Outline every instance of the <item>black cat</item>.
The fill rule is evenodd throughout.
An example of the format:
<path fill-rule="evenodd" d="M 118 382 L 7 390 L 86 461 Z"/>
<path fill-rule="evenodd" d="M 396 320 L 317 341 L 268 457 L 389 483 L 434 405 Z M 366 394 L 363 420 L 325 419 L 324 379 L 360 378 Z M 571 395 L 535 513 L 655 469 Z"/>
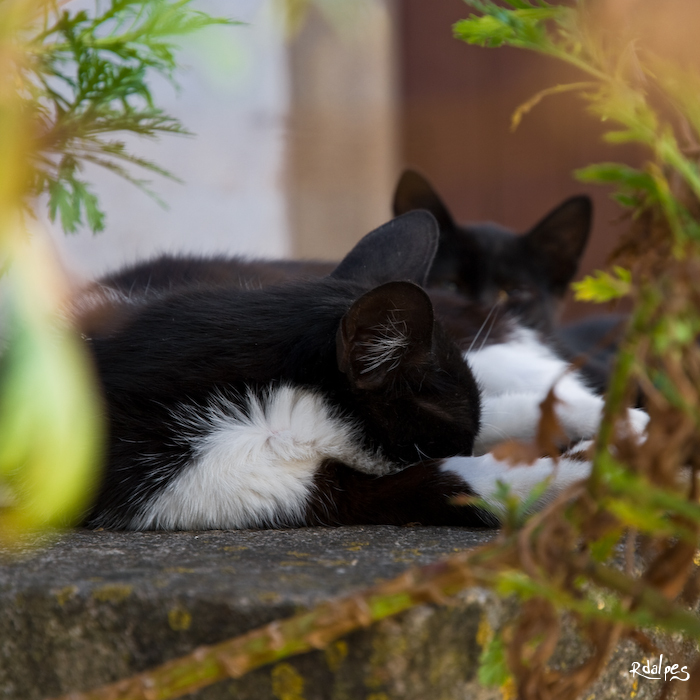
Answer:
<path fill-rule="evenodd" d="M 437 255 L 427 281 L 430 286 L 450 289 L 481 305 L 510 313 L 526 326 L 543 332 L 561 355 L 571 360 L 580 356 L 586 359 L 582 371 L 589 385 L 601 394 L 606 390 L 615 354 L 627 319 L 619 314 L 597 315 L 560 326 L 556 321 L 566 292 L 575 275 L 590 234 L 592 219 L 592 201 L 586 196 L 575 196 L 565 200 L 526 233 L 520 235 L 495 223 L 456 224 L 449 210 L 427 179 L 415 171 L 407 170 L 401 176 L 394 195 L 393 209 L 396 216 L 415 209 L 428 209 L 436 218 L 440 227 L 440 241 Z"/>
<path fill-rule="evenodd" d="M 524 234 L 518 234 L 495 223 L 469 223 L 461 226 L 455 222 L 448 208 L 427 180 L 415 171 L 407 170 L 401 176 L 394 195 L 393 208 L 395 216 L 417 209 L 428 210 L 436 217 L 440 228 L 439 248 L 428 279 L 429 286 L 447 288 L 489 308 L 499 303 L 526 326 L 548 333 L 552 331 L 565 293 L 576 272 L 589 237 L 592 220 L 592 203 L 588 196 L 575 196 L 564 201 Z"/>
<path fill-rule="evenodd" d="M 440 468 L 443 457 L 471 454 L 479 425 L 480 400 L 477 385 L 458 348 L 434 319 L 431 301 L 421 288 L 437 248 L 438 232 L 434 219 L 426 212 L 414 212 L 394 220 L 364 237 L 329 276 L 258 289 L 200 279 L 167 291 L 164 285 L 148 294 L 121 296 L 108 287 L 92 287 L 80 313 L 91 316 L 86 341 L 96 364 L 107 407 L 109 439 L 106 473 L 96 502 L 86 521 L 88 526 L 133 529 L 237 528 L 310 524 L 401 523 L 412 522 L 482 524 L 486 516 L 476 508 L 451 505 L 452 496 L 472 490 L 455 472 Z"/>

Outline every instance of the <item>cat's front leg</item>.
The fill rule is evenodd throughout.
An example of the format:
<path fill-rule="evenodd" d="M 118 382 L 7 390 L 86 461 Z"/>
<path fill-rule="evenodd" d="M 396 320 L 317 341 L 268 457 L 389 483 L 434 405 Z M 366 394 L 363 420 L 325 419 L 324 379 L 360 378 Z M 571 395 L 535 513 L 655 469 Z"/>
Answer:
<path fill-rule="evenodd" d="M 528 496 L 532 489 L 546 479 L 550 479 L 547 489 L 537 503 L 533 505 L 533 510 L 540 509 L 573 484 L 589 476 L 592 463 L 577 458 L 578 445 L 567 454 L 563 456 L 556 462 L 550 458 L 540 458 L 531 465 L 522 465 L 510 466 L 507 461 L 499 460 L 490 453 L 475 457 L 455 457 L 445 460 L 441 466 L 442 473 L 460 477 L 468 486 L 470 491 L 490 504 L 495 520 L 503 512 L 504 506 L 496 497 L 499 482 L 505 483 L 515 495 L 522 499 Z"/>

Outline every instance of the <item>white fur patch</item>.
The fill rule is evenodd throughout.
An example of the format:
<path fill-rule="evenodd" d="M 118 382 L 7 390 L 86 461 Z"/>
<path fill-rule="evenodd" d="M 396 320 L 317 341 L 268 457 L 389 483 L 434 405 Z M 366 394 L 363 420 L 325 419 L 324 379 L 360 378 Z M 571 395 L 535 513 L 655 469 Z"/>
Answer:
<path fill-rule="evenodd" d="M 539 404 L 544 400 L 552 386 L 556 385 L 555 393 L 559 401 L 556 405 L 555 412 L 568 438 L 573 441 L 592 438 L 598 431 L 604 405 L 604 400 L 587 387 L 577 372 L 567 370 L 568 364 L 553 353 L 531 330 L 519 328 L 508 342 L 483 347 L 479 350 L 465 353 L 465 357 L 482 389 L 482 423 L 475 445 L 474 454 L 484 454 L 500 442 L 508 439 L 531 440 L 535 437 L 540 417 Z M 627 414 L 634 433 L 641 436 L 648 421 L 647 413 L 632 408 Z"/>
<path fill-rule="evenodd" d="M 503 510 L 502 504 L 496 500 L 495 495 L 499 481 L 508 485 L 511 491 L 521 499 L 525 498 L 535 486 L 549 478 L 551 482 L 540 500 L 533 508 L 539 508 L 552 500 L 564 490 L 574 483 L 588 477 L 590 473 L 591 463 L 587 461 L 579 461 L 561 457 L 557 464 L 550 458 L 541 458 L 531 465 L 516 466 L 512 467 L 506 462 L 497 460 L 490 453 L 475 457 L 455 457 L 445 460 L 441 466 L 441 470 L 458 476 L 464 480 L 476 494 L 492 505 L 497 512 Z"/>
<path fill-rule="evenodd" d="M 195 454 L 193 461 L 146 505 L 130 525 L 134 529 L 228 529 L 302 524 L 306 504 L 312 492 L 314 474 L 325 459 L 336 459 L 358 470 L 379 475 L 395 471 L 394 465 L 377 454 L 371 454 L 359 446 L 356 427 L 340 419 L 319 394 L 306 389 L 281 386 L 270 389 L 262 398 L 251 394 L 245 397 L 245 409 L 241 409 L 239 401 L 220 395 L 212 400 L 206 410 L 194 412 L 191 407 L 183 407 L 175 417 L 186 433 L 191 432 L 199 436 L 190 440 Z"/>

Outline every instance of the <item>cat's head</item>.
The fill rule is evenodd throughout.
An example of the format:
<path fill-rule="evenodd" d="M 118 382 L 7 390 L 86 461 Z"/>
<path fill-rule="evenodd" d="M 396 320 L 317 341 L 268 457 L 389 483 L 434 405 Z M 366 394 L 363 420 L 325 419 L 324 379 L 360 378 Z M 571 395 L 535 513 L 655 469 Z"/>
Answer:
<path fill-rule="evenodd" d="M 395 215 L 418 209 L 430 211 L 438 222 L 440 229 L 439 247 L 428 280 L 429 286 L 453 290 L 489 308 L 498 303 L 528 326 L 544 330 L 551 329 L 568 286 L 574 277 L 589 236 L 592 218 L 592 202 L 587 196 L 574 196 L 561 203 L 523 235 L 493 223 L 456 224 L 449 210 L 427 180 L 416 172 L 407 169 L 402 175 L 396 189 L 393 205 Z"/>
<path fill-rule="evenodd" d="M 429 213 L 421 211 L 401 216 L 367 235 L 331 273 L 331 278 L 359 283 L 368 290 L 358 296 L 340 321 L 335 339 L 337 367 L 349 386 L 349 400 L 363 420 L 363 432 L 383 453 L 404 465 L 426 459 L 471 453 L 479 425 L 480 403 L 477 385 L 458 348 L 434 316 L 431 300 L 421 286 L 426 280 L 437 248 L 439 235 L 437 223 Z"/>

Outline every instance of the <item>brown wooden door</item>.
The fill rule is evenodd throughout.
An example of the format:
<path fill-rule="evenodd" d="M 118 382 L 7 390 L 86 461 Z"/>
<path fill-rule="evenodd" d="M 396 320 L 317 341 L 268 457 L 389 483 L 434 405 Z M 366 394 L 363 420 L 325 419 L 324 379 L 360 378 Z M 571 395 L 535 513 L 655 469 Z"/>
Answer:
<path fill-rule="evenodd" d="M 565 197 L 580 193 L 590 193 L 595 203 L 594 232 L 579 275 L 603 265 L 618 236 L 622 211 L 609 197 L 609 192 L 599 187 L 584 186 L 573 179 L 572 170 L 594 162 L 621 160 L 634 163 L 640 159 L 632 147 L 609 146 L 601 141 L 602 126 L 586 112 L 582 98 L 567 94 L 547 98 L 525 118 L 514 134 L 510 130 L 510 118 L 516 107 L 547 86 L 585 79 L 572 68 L 530 52 L 508 48 L 490 49 L 466 45 L 452 37 L 452 23 L 468 16 L 471 9 L 460 0 L 400 0 L 397 4 L 403 165 L 419 169 L 433 182 L 459 221 L 492 220 L 524 232 Z M 572 318 L 599 311 L 601 307 L 569 303 L 564 318 Z"/>

